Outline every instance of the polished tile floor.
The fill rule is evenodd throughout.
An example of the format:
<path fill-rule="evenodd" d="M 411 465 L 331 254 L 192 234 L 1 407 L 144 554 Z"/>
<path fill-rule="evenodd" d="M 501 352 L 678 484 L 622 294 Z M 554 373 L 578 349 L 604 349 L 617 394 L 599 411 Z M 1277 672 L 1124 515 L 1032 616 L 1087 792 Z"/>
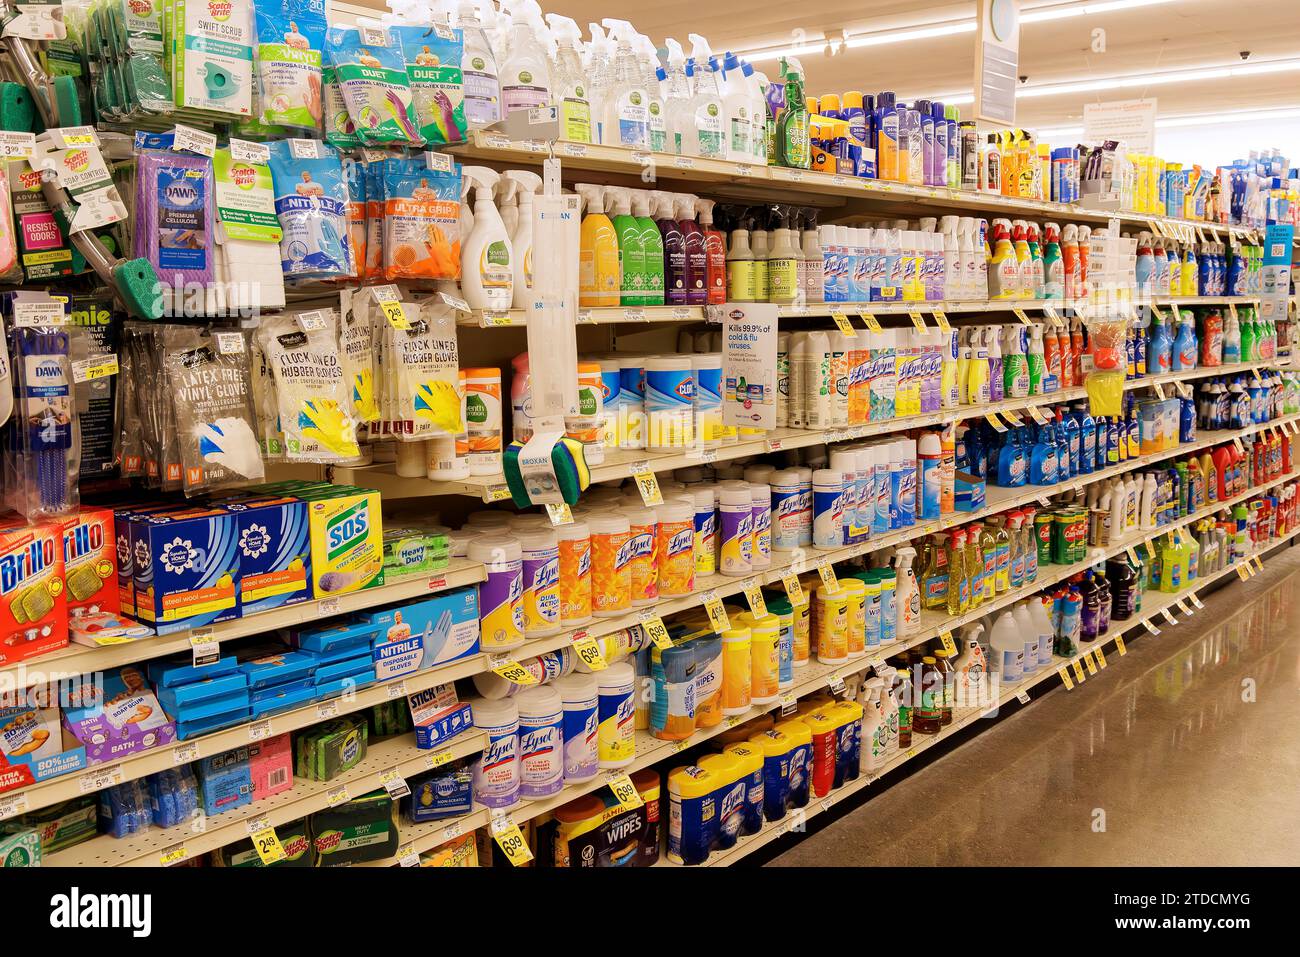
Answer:
<path fill-rule="evenodd" d="M 1206 608 L 1155 637 L 1142 633 L 1123 658 L 1109 652 L 1107 669 L 1071 692 L 1059 686 L 1001 724 L 986 731 L 773 859 L 768 866 L 1152 865 L 1161 866 L 1300 865 L 1300 669 L 1300 547 L 1269 558 L 1262 573 L 1244 583 L 1236 580 L 1204 599 Z"/>

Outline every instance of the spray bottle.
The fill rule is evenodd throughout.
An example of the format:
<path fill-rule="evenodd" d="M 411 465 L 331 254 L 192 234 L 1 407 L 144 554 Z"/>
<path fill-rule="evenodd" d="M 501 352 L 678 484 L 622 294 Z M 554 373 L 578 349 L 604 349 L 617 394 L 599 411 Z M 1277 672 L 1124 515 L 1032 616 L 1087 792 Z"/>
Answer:
<path fill-rule="evenodd" d="M 704 242 L 706 304 L 722 304 L 726 302 L 727 294 L 727 272 L 725 244 L 721 232 L 714 228 L 713 212 L 716 201 L 696 198 L 695 206 Z"/>
<path fill-rule="evenodd" d="M 649 146 L 649 115 L 646 92 L 642 79 L 641 70 L 631 44 L 636 33 L 626 21 L 606 19 L 602 22 L 610 29 L 616 41 L 612 70 L 613 74 L 609 94 L 604 100 L 601 136 L 603 144 L 645 149 Z"/>
<path fill-rule="evenodd" d="M 680 224 L 674 216 L 674 194 L 658 191 L 651 191 L 652 212 L 662 238 L 665 286 L 665 303 L 669 305 L 687 305 L 687 256 L 685 238 Z"/>
<path fill-rule="evenodd" d="M 605 212 L 605 187 L 593 184 L 577 184 L 575 188 L 583 200 L 586 214 L 580 228 L 579 282 L 579 304 L 584 307 L 618 306 L 620 302 L 620 276 L 618 242 L 613 224 Z"/>
<path fill-rule="evenodd" d="M 545 29 L 536 0 L 518 0 L 512 14 L 512 24 L 509 36 L 509 51 L 500 69 L 503 111 L 506 116 L 515 111 L 545 106 L 551 102 L 550 62 L 542 39 Z"/>
<path fill-rule="evenodd" d="M 664 254 L 663 239 L 658 227 L 651 215 L 651 194 L 646 191 L 638 190 L 632 192 L 632 213 L 636 217 L 640 233 L 640 241 L 644 251 L 646 272 L 645 305 L 663 305 L 665 300 Z"/>
<path fill-rule="evenodd" d="M 738 227 L 731 232 L 726 264 L 727 268 L 727 299 L 733 302 L 754 302 L 754 257 L 750 245 L 750 233 L 746 226 L 748 219 L 741 219 L 738 223 Z"/>
<path fill-rule="evenodd" d="M 641 71 L 642 80 L 647 94 L 649 149 L 658 152 L 670 152 L 670 132 L 664 98 L 657 74 L 658 64 L 655 47 L 648 37 L 637 33 L 635 40 L 635 46 Z"/>
<path fill-rule="evenodd" d="M 989 299 L 994 300 L 1009 300 L 1021 298 L 1021 277 L 1019 259 L 1016 248 L 1012 241 L 1010 221 L 1003 219 L 994 219 L 991 238 L 993 243 L 992 257 L 989 264 Z"/>
<path fill-rule="evenodd" d="M 1014 220 L 1012 234 L 1013 246 L 1018 265 L 1019 275 L 1018 292 L 1015 298 L 1026 299 L 1035 299 L 1033 256 L 1028 239 L 1028 227 L 1024 220 Z"/>
<path fill-rule="evenodd" d="M 724 107 L 717 80 L 717 73 L 708 66 L 711 54 L 707 40 L 699 34 L 692 33 L 688 36 L 692 44 L 692 56 L 686 65 L 687 76 L 693 80 L 694 94 L 691 100 L 691 117 L 690 138 L 684 142 L 683 153 L 713 159 L 723 159 L 726 155 L 723 138 L 724 120 Z"/>
<path fill-rule="evenodd" d="M 632 215 L 630 190 L 622 187 L 605 187 L 605 196 L 616 238 L 620 271 L 620 301 L 623 306 L 645 305 L 645 291 L 648 284 L 646 256 L 640 222 Z"/>
<path fill-rule="evenodd" d="M 783 57 L 780 62 L 781 74 L 785 84 L 786 106 L 780 118 L 780 125 L 776 135 L 777 145 L 776 163 L 790 168 L 810 169 L 811 153 L 809 136 L 808 115 L 804 94 L 804 75 L 799 60 Z"/>
<path fill-rule="evenodd" d="M 512 306 L 514 267 L 511 240 L 495 204 L 493 192 L 501 177 L 497 172 L 483 167 L 467 166 L 462 168 L 462 176 L 470 181 L 475 192 L 473 229 L 462 248 L 462 292 L 471 307 L 479 309 L 506 310 Z"/>
<path fill-rule="evenodd" d="M 532 269 L 534 222 L 534 196 L 541 189 L 542 183 L 541 177 L 531 171 L 521 170 L 509 170 L 504 175 L 504 179 L 515 184 L 518 201 L 516 226 L 511 235 L 514 267 L 513 288 L 513 303 L 515 308 L 525 308 L 533 288 L 533 273 Z"/>
<path fill-rule="evenodd" d="M 579 54 L 580 31 L 574 19 L 551 13 L 545 17 L 557 46 L 554 74 L 554 93 L 559 105 L 560 137 L 570 142 L 593 143 L 592 115 L 593 111 L 590 96 L 590 85 Z"/>
<path fill-rule="evenodd" d="M 1060 227 L 1055 223 L 1044 223 L 1044 244 L 1042 250 L 1042 260 L 1043 276 L 1042 295 L 1044 299 L 1061 300 L 1064 296 L 1064 270 L 1060 240 Z"/>
<path fill-rule="evenodd" d="M 901 637 L 914 634 L 919 627 L 921 607 L 919 588 L 913 567 L 916 551 L 910 546 L 901 546 L 895 550 L 896 580 L 897 637 Z"/>
<path fill-rule="evenodd" d="M 667 66 L 659 68 L 656 75 L 663 91 L 668 137 L 667 152 L 681 154 L 688 139 L 686 132 L 692 126 L 690 106 L 692 93 L 685 71 L 686 58 L 679 42 L 672 38 L 667 38 L 664 43 L 668 51 Z"/>
<path fill-rule="evenodd" d="M 585 65 L 590 89 L 589 99 L 592 109 L 592 143 L 606 143 L 604 123 L 613 86 L 612 45 L 599 23 L 588 23 L 591 40 L 587 44 Z"/>
<path fill-rule="evenodd" d="M 703 230 L 694 219 L 696 196 L 689 194 L 673 194 L 673 211 L 685 243 L 685 273 L 686 304 L 703 306 L 707 301 L 707 260 Z"/>
<path fill-rule="evenodd" d="M 461 0 L 458 9 L 458 24 L 463 34 L 463 50 L 460 64 L 464 88 L 464 110 L 467 127 L 472 130 L 490 125 L 501 119 L 501 94 L 496 62 L 474 3 L 470 0 Z"/>

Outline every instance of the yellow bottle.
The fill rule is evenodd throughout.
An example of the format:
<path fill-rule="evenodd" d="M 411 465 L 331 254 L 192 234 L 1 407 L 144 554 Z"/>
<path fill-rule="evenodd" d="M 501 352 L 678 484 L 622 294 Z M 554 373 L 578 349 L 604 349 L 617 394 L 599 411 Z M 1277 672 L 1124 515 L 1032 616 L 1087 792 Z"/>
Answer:
<path fill-rule="evenodd" d="M 579 184 L 575 187 L 583 199 L 586 211 L 580 231 L 579 305 L 583 307 L 618 306 L 621 300 L 621 277 L 617 236 L 613 223 L 605 213 L 605 187 L 593 184 Z"/>
<path fill-rule="evenodd" d="M 1035 183 L 1037 168 L 1037 150 L 1032 134 L 1023 130 L 1017 130 L 1017 144 L 1019 183 L 1017 195 L 1023 198 L 1033 198 L 1035 194 Z"/>
<path fill-rule="evenodd" d="M 1001 191 L 1003 196 L 1013 196 L 1018 195 L 1019 169 L 1019 160 L 1013 131 L 1000 131 L 998 135 L 998 144 L 1001 155 L 1001 164 L 1002 178 Z"/>
<path fill-rule="evenodd" d="M 970 583 L 970 609 L 979 608 L 983 603 L 984 556 L 979 541 L 978 526 L 972 526 L 966 529 L 966 540 L 964 564 Z"/>
<path fill-rule="evenodd" d="M 946 605 L 949 616 L 957 616 L 971 610 L 969 574 L 966 569 L 965 549 L 965 533 L 956 529 L 950 536 L 947 545 L 948 584 L 946 596 Z"/>

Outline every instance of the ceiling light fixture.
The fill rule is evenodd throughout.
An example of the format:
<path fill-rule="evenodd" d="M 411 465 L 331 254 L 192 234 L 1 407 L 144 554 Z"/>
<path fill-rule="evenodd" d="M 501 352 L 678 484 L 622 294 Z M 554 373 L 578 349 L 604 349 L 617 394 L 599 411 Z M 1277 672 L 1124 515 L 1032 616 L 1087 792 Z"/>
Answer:
<path fill-rule="evenodd" d="M 1277 119 L 1290 119 L 1300 117 L 1300 108 L 1279 108 L 1281 109 L 1248 111 L 1227 116 L 1220 114 L 1188 114 L 1156 118 L 1155 124 L 1156 128 L 1168 128 L 1191 127 L 1211 124 L 1220 125 L 1228 123 L 1262 122 Z M 1040 129 L 1036 130 L 1036 136 L 1044 140 L 1057 140 L 1081 137 L 1085 129 L 1079 125 Z"/>
<path fill-rule="evenodd" d="M 963 18 L 926 25 L 868 33 L 846 37 L 843 42 L 843 49 L 854 49 L 971 33 L 975 32 L 977 24 L 975 18 Z M 1092 14 L 1097 14 L 1179 2 L 1179 0 L 1105 0 L 1101 2 L 1068 3 L 1026 10 L 1020 13 L 1020 23 L 1024 25 Z M 783 56 L 797 56 L 824 53 L 831 42 L 829 38 L 796 46 L 743 53 L 742 57 L 752 62 L 776 59 Z"/>

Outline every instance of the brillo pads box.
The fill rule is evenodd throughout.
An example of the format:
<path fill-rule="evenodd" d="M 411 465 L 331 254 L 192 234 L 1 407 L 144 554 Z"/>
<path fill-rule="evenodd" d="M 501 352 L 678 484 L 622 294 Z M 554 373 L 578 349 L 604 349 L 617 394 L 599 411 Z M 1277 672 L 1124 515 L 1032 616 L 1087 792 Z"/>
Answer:
<path fill-rule="evenodd" d="M 120 610 L 113 511 L 105 509 L 83 509 L 79 515 L 62 520 L 65 573 L 69 614 L 75 617 L 85 613 L 106 613 L 116 615 Z"/>
<path fill-rule="evenodd" d="M 64 647 L 68 644 L 68 614 L 64 573 L 62 529 L 58 523 L 48 522 L 30 526 L 0 527 L 0 664 L 7 664 Z"/>

